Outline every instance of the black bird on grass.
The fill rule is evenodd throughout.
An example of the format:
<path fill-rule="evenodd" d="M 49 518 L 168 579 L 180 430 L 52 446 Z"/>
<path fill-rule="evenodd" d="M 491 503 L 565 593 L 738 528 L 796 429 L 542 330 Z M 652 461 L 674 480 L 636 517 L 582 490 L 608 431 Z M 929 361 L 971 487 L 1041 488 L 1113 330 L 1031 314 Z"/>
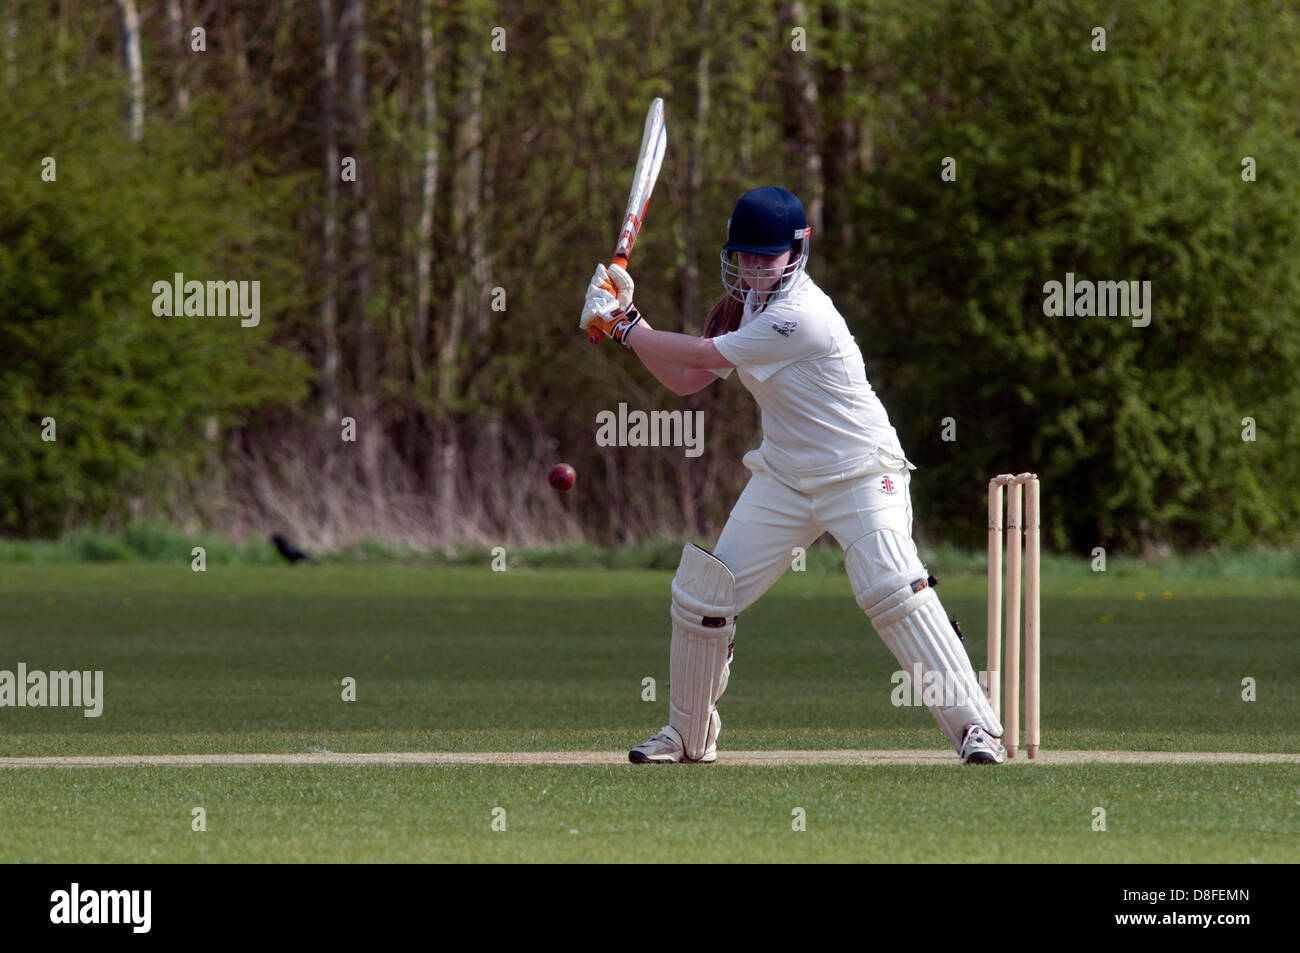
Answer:
<path fill-rule="evenodd" d="M 270 538 L 281 556 L 292 564 L 305 560 L 310 563 L 316 562 L 285 537 L 280 534 L 273 534 Z"/>

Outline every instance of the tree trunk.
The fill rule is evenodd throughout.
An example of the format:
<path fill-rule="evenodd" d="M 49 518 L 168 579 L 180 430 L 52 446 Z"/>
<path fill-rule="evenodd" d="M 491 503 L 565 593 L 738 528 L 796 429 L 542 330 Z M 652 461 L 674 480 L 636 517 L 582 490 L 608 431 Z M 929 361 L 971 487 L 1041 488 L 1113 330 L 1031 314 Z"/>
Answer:
<path fill-rule="evenodd" d="M 424 381 L 428 333 L 433 247 L 433 227 L 438 171 L 437 114 L 432 14 L 432 0 L 420 0 L 420 31 L 422 130 L 424 142 L 424 151 L 420 209 L 417 240 L 415 309 L 411 359 L 415 382 Z"/>
<path fill-rule="evenodd" d="M 60 0 L 56 14 L 57 22 L 54 58 L 53 56 L 55 82 L 61 91 L 66 88 L 67 74 L 65 63 L 71 59 L 68 22 L 69 18 L 68 9 L 70 0 Z M 13 28 L 16 30 L 16 21 Z"/>
<path fill-rule="evenodd" d="M 474 338 L 484 325 L 481 313 L 486 280 L 483 269 L 483 229 L 480 213 L 480 192 L 482 180 L 482 99 L 485 65 L 482 52 L 475 50 L 462 71 L 465 80 L 457 110 L 453 154 L 458 159 L 453 180 L 451 232 L 456 242 L 455 268 L 456 274 L 449 317 L 439 352 L 438 394 L 442 412 L 450 418 L 454 416 L 455 398 L 462 396 L 459 371 L 466 342 Z M 454 442 L 442 447 L 442 464 L 439 482 L 439 499 L 443 514 L 449 516 L 456 512 L 456 483 L 459 470 L 459 446 Z M 452 427 L 447 429 L 455 442 L 456 429 Z"/>
<path fill-rule="evenodd" d="M 144 110 L 144 96 L 139 14 L 134 0 L 113 0 L 117 10 L 122 41 L 123 64 L 127 74 L 130 91 L 129 123 L 131 141 L 140 142 L 143 134 Z"/>
<path fill-rule="evenodd" d="M 482 97 L 484 66 L 481 58 L 468 65 L 466 83 L 457 112 L 454 154 L 458 159 L 453 180 L 451 233 L 456 243 L 456 275 L 448 330 L 440 350 L 440 396 L 449 400 L 458 385 L 457 367 L 461 348 L 467 331 L 476 332 L 482 328 L 481 307 L 486 282 L 482 256 L 484 240 L 480 211 L 480 192 L 482 181 Z"/>
<path fill-rule="evenodd" d="M 332 0 L 318 0 L 321 20 L 323 52 L 322 99 L 324 138 L 324 166 L 326 197 L 323 213 L 322 256 L 321 264 L 322 292 L 321 316 L 322 332 L 321 358 L 322 364 L 322 413 L 326 424 L 338 426 L 340 417 L 339 366 L 339 349 L 337 319 L 337 213 L 340 170 L 336 128 L 335 103 L 338 51 Z"/>
<path fill-rule="evenodd" d="M 17 45 L 19 30 L 16 12 L 12 9 L 8 9 L 0 21 L 0 42 L 3 42 L 5 67 L 6 86 L 11 89 L 16 87 L 18 78 L 17 65 Z M 61 62 L 62 45 L 60 42 L 56 55 L 56 62 Z M 60 30 L 62 30 L 63 12 L 61 8 L 58 14 L 60 22 Z"/>
<path fill-rule="evenodd" d="M 485 256 L 485 224 L 482 213 L 482 193 L 484 182 L 483 125 L 482 121 L 485 60 L 479 55 L 470 67 L 470 74 L 461 126 L 462 141 L 456 155 L 464 155 L 459 221 L 452 227 L 456 234 L 467 236 L 464 250 L 465 278 L 459 284 L 462 327 L 468 328 L 474 338 L 486 332 L 488 322 L 486 310 L 483 305 L 487 290 L 488 277 Z"/>
<path fill-rule="evenodd" d="M 486 351 L 493 345 L 490 339 L 493 318 L 504 316 L 491 311 L 487 300 L 494 273 L 493 256 L 488 249 L 488 212 L 495 204 L 496 171 L 500 164 L 502 135 L 490 136 L 491 150 L 487 149 L 484 139 L 482 116 L 483 74 L 480 70 L 477 83 L 478 104 L 476 108 L 480 146 L 478 150 L 482 173 L 470 229 L 472 238 L 470 252 L 479 291 L 474 315 L 475 325 L 474 339 L 480 349 Z M 501 409 L 497 401 L 487 400 L 483 412 L 487 419 L 484 431 L 483 458 L 489 472 L 504 473 L 506 468 L 505 431 Z M 504 482 L 496 481 L 498 512 L 509 512 L 513 503 L 512 495 Z M 499 84 L 493 84 L 494 100 L 487 111 L 490 116 L 502 115 L 504 111 L 503 96 L 511 94 Z M 511 302 L 507 296 L 506 305 L 508 311 Z"/>
<path fill-rule="evenodd" d="M 242 5 L 233 3 L 226 6 L 225 44 L 232 54 L 232 69 L 239 86 L 243 87 L 247 85 L 251 71 L 248 59 L 244 27 L 244 14 Z"/>
<path fill-rule="evenodd" d="M 822 233 L 824 197 L 820 140 L 819 96 L 812 63 L 813 52 L 795 52 L 782 58 L 788 64 L 786 81 L 783 85 L 785 93 L 785 123 L 784 138 L 794 167 L 798 170 L 800 185 L 794 191 L 802 197 L 814 242 Z M 794 0 L 783 7 L 781 15 L 789 33 L 789 27 L 800 26 L 807 28 L 809 22 L 803 0 Z"/>
<path fill-rule="evenodd" d="M 182 0 L 167 0 L 166 7 L 169 45 L 175 60 L 173 75 L 173 94 L 177 112 L 182 115 L 188 111 L 189 103 L 189 91 L 187 82 L 189 50 L 186 41 L 185 21 L 187 17 Z"/>
<path fill-rule="evenodd" d="M 855 160 L 853 121 L 843 111 L 848 94 L 851 69 L 847 63 L 829 66 L 823 79 L 825 100 L 833 104 L 840 114 L 834 122 L 824 127 L 823 176 L 826 201 L 823 213 L 826 241 L 834 243 L 836 250 L 849 248 L 854 241 L 852 216 L 843 213 L 852 207 L 851 196 L 861 168 Z M 847 9 L 825 7 L 823 11 L 823 25 L 827 31 L 847 36 L 852 27 Z M 829 250 L 829 244 L 822 248 Z"/>
<path fill-rule="evenodd" d="M 379 481 L 379 455 L 381 432 L 378 417 L 376 337 L 370 314 L 373 297 L 374 275 L 369 197 L 366 189 L 368 174 L 373 161 L 367 149 L 366 46 L 363 0 L 347 0 L 345 19 L 349 39 L 348 82 L 352 152 L 356 162 L 356 180 L 350 184 L 353 198 L 352 236 L 355 283 L 354 321 L 357 356 L 356 379 L 361 411 L 364 417 L 358 433 L 363 469 L 373 494 Z"/>
<path fill-rule="evenodd" d="M 699 273 L 700 197 L 703 181 L 703 154 L 709 107 L 709 79 L 712 38 L 710 31 L 712 0 L 700 0 L 697 19 L 700 39 L 696 70 L 696 115 L 688 152 L 685 249 L 686 257 L 682 278 L 682 311 L 678 329 L 684 332 L 687 327 L 703 320 L 700 298 L 700 282 Z"/>

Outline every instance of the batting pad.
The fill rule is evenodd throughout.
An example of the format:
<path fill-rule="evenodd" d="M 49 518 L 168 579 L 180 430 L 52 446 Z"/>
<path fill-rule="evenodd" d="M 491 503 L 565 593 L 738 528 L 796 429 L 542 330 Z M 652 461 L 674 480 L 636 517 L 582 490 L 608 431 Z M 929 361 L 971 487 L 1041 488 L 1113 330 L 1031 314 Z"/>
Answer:
<path fill-rule="evenodd" d="M 684 548 L 678 570 L 672 584 L 670 674 L 670 724 L 683 738 L 686 757 L 696 761 L 704 755 L 707 745 L 711 714 L 728 681 L 731 645 L 735 629 L 735 581 L 732 573 L 721 561 L 700 547 L 688 543 Z"/>
<path fill-rule="evenodd" d="M 863 537 L 845 551 L 845 565 L 858 604 L 868 616 L 878 634 L 912 681 L 918 664 L 925 677 L 936 678 L 942 701 L 927 706 L 955 748 L 959 747 L 964 727 L 974 721 L 992 735 L 1000 738 L 1003 729 L 978 682 L 967 655 L 943 609 L 936 593 L 927 585 L 927 572 L 916 558 L 911 540 L 892 530 L 882 530 Z"/>

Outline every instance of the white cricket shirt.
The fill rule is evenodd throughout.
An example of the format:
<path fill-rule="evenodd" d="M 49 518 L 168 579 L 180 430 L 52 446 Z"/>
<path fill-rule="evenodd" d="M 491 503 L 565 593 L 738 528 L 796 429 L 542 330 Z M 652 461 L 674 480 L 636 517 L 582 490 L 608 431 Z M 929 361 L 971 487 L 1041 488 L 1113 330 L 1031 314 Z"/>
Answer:
<path fill-rule="evenodd" d="M 829 297 L 805 273 L 789 294 L 757 311 L 750 291 L 739 329 L 711 339 L 723 357 L 736 366 L 742 382 L 755 398 L 761 410 L 763 437 L 758 453 L 773 475 L 796 490 L 809 491 L 827 484 L 882 469 L 916 469 L 908 463 L 883 405 L 868 382 L 861 351 Z M 719 377 L 729 377 L 731 368 L 712 370 Z"/>

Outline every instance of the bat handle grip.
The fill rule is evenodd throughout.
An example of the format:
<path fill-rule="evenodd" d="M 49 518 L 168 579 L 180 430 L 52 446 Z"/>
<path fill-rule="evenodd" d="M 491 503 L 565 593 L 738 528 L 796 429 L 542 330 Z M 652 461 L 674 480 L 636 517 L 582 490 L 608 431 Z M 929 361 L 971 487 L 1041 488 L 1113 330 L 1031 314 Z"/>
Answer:
<path fill-rule="evenodd" d="M 589 335 L 589 341 L 593 344 L 599 344 L 605 335 L 598 329 L 591 327 Z M 616 254 L 612 260 L 610 265 L 616 265 L 625 269 L 628 262 L 627 256 Z M 617 290 L 611 281 L 607 279 L 603 286 L 607 290 L 612 294 L 617 294 Z"/>

